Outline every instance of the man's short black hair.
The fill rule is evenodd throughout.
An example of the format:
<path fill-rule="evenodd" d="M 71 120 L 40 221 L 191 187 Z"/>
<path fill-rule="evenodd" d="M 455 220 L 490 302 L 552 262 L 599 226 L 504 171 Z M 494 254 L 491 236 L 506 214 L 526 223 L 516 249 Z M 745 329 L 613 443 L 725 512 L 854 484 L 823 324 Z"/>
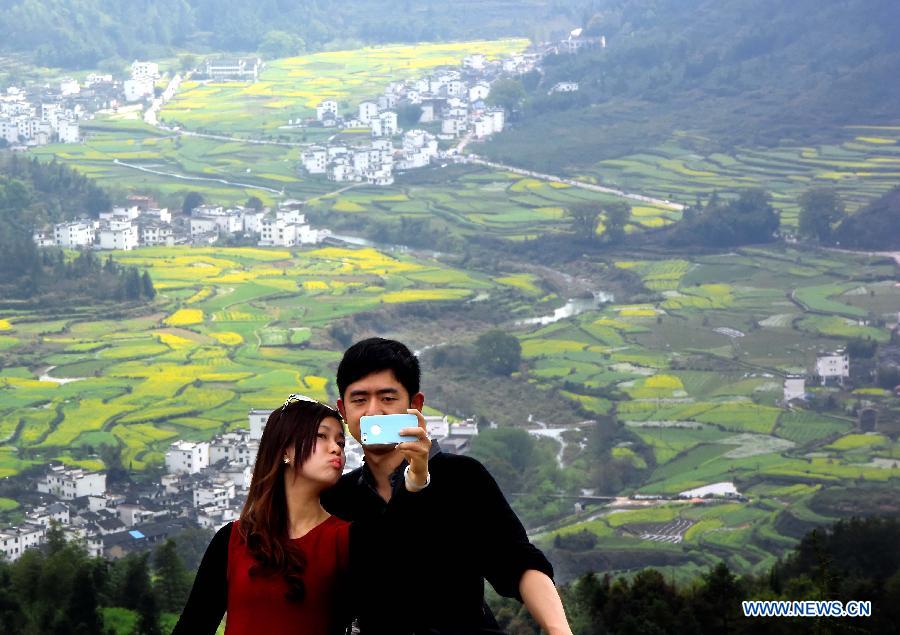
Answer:
<path fill-rule="evenodd" d="M 408 391 L 410 399 L 420 391 L 420 366 L 417 358 L 406 346 L 398 341 L 375 337 L 359 341 L 346 350 L 338 367 L 336 380 L 341 400 L 349 385 L 371 374 L 387 370 L 391 370 L 401 385 Z"/>

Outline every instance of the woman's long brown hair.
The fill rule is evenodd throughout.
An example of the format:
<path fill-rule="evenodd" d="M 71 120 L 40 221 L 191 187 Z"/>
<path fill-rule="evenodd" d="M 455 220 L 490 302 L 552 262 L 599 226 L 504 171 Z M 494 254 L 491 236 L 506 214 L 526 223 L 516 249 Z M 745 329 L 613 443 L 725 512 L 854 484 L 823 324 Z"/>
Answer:
<path fill-rule="evenodd" d="M 295 401 L 275 410 L 269 415 L 260 443 L 248 495 L 240 517 L 239 532 L 257 563 L 251 568 L 250 575 L 281 574 L 289 584 L 286 599 L 292 602 L 300 602 L 306 594 L 302 576 L 306 566 L 306 559 L 302 551 L 289 540 L 288 525 L 289 521 L 283 472 L 300 467 L 314 451 L 319 425 L 326 417 L 341 418 L 337 411 L 318 403 L 309 401 Z M 290 466 L 282 461 L 289 448 L 293 448 L 294 460 Z"/>

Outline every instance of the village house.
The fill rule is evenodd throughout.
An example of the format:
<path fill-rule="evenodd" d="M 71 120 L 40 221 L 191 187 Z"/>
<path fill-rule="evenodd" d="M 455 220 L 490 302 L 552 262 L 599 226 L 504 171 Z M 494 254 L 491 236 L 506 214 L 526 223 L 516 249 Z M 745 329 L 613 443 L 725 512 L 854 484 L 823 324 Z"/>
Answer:
<path fill-rule="evenodd" d="M 106 474 L 101 472 L 92 472 L 77 468 L 69 468 L 62 465 L 55 465 L 50 467 L 47 473 L 37 483 L 37 492 L 48 493 L 65 500 L 71 500 L 81 497 L 104 494 L 106 487 Z"/>
<path fill-rule="evenodd" d="M 90 221 L 84 220 L 57 224 L 54 227 L 54 239 L 56 246 L 74 249 L 86 247 L 90 247 L 94 242 L 96 233 L 100 224 L 96 221 Z"/>
<path fill-rule="evenodd" d="M 334 100 L 324 100 L 316 106 L 316 119 L 321 122 L 325 120 L 326 115 L 330 114 L 333 119 L 336 119 L 338 114 L 338 103 Z"/>
<path fill-rule="evenodd" d="M 220 58 L 208 58 L 204 64 L 204 73 L 207 78 L 216 81 L 257 81 L 263 62 L 258 58 L 232 58 L 222 57 Z"/>
<path fill-rule="evenodd" d="M 157 63 L 146 61 L 141 61 L 135 60 L 131 66 L 131 75 L 132 79 L 149 79 L 154 80 L 160 77 L 159 67 Z"/>
<path fill-rule="evenodd" d="M 548 91 L 548 95 L 559 93 L 575 92 L 579 90 L 579 82 L 558 82 Z"/>
<path fill-rule="evenodd" d="M 125 251 L 135 249 L 139 245 L 138 236 L 138 230 L 130 221 L 120 220 L 112 220 L 102 226 L 98 234 L 99 238 L 98 242 L 101 249 L 108 250 L 120 250 Z"/>
<path fill-rule="evenodd" d="M 837 383 L 843 385 L 844 381 L 849 378 L 849 357 L 842 349 L 834 352 L 824 354 L 817 356 L 815 372 L 822 385 L 827 385 L 833 383 Z"/>
<path fill-rule="evenodd" d="M 165 455 L 165 463 L 168 474 L 195 474 L 209 465 L 209 442 L 198 442 L 178 441 L 170 445 L 170 449 Z"/>
<path fill-rule="evenodd" d="M 17 560 L 26 549 L 38 546 L 43 543 L 46 534 L 46 530 L 43 526 L 27 523 L 17 527 L 11 527 L 0 530 L 0 552 L 2 552 L 5 560 L 9 562 L 13 562 Z"/>
<path fill-rule="evenodd" d="M 789 375 L 784 379 L 783 392 L 783 402 L 786 404 L 794 400 L 803 400 L 806 396 L 805 377 L 802 375 Z"/>

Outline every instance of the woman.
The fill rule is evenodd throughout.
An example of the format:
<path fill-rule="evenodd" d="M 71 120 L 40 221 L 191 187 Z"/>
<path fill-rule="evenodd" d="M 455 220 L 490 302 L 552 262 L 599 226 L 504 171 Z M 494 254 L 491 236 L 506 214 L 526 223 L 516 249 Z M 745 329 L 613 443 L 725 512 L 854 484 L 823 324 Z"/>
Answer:
<path fill-rule="evenodd" d="M 239 520 L 224 526 L 213 538 L 202 560 L 189 599 L 172 635 L 214 633 L 227 610 L 226 635 L 291 632 L 315 634 L 343 633 L 351 617 L 344 596 L 349 568 L 350 524 L 326 513 L 318 500 L 321 492 L 337 483 L 344 465 L 344 433 L 339 411 L 305 397 L 291 395 L 282 407 L 270 413 L 260 443 L 249 492 Z M 427 474 L 427 438 L 422 424 L 418 441 L 400 444 L 408 448 L 412 471 Z M 421 488 L 408 475 L 406 489 L 417 492 Z"/>

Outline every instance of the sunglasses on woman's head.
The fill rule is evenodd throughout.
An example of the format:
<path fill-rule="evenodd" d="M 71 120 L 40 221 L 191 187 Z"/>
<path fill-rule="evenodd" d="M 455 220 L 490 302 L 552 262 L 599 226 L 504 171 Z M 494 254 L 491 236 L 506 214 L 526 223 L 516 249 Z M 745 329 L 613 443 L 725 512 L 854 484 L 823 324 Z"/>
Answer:
<path fill-rule="evenodd" d="M 304 395 L 301 395 L 292 393 L 287 398 L 281 408 L 282 411 L 292 403 L 307 402 L 314 403 L 323 406 L 336 413 L 340 416 L 339 411 L 334 407 Z"/>

